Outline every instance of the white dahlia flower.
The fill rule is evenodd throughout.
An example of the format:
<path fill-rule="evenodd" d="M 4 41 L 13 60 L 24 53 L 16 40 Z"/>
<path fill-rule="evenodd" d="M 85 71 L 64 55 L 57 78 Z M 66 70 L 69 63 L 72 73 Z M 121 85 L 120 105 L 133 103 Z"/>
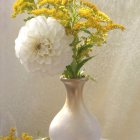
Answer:
<path fill-rule="evenodd" d="M 64 28 L 58 21 L 51 17 L 47 18 L 43 16 L 39 16 L 37 17 L 32 19 L 28 21 L 27 21 L 25 26 L 20 29 L 19 35 L 15 42 L 15 47 L 16 55 L 20 60 L 20 62 L 24 65 L 27 70 L 31 72 L 38 71 L 46 72 L 49 74 L 59 74 L 63 72 L 66 66 L 72 62 L 72 50 L 70 46 L 69 45 L 72 41 L 73 37 L 71 36 L 67 36 Z"/>

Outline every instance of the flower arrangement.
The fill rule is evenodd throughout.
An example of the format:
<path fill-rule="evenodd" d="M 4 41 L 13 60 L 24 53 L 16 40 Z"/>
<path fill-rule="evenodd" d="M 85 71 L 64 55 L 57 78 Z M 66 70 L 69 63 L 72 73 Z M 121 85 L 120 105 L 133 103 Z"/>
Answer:
<path fill-rule="evenodd" d="M 15 43 L 16 56 L 20 59 L 20 61 L 25 67 L 29 71 L 41 71 L 45 72 L 49 74 L 54 74 L 61 73 L 66 78 L 72 79 L 85 77 L 87 76 L 82 69 L 85 63 L 92 59 L 94 56 L 90 55 L 93 48 L 97 46 L 101 46 L 106 43 L 108 32 L 115 29 L 119 29 L 123 30 L 125 29 L 122 25 L 114 23 L 106 14 L 101 11 L 93 4 L 84 0 L 16 0 L 13 6 L 14 13 L 11 16 L 15 17 L 19 14 L 26 13 L 27 17 L 23 20 L 27 23 L 21 29 Z"/>

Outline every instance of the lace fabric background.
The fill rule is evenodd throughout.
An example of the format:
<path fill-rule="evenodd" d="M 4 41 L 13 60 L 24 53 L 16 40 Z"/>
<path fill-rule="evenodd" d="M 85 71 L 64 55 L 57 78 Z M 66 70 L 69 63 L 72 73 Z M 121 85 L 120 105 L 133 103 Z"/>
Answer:
<path fill-rule="evenodd" d="M 127 29 L 125 32 L 117 31 L 111 32 L 108 39 L 109 40 L 107 45 L 101 48 L 96 48 L 93 53 L 98 55 L 94 59 L 85 66 L 88 72 L 96 77 L 97 81 L 96 83 L 89 81 L 86 85 L 84 91 L 84 96 L 86 104 L 90 111 L 96 115 L 100 122 L 102 130 L 103 137 L 109 140 L 140 140 L 140 27 L 139 29 L 140 21 L 139 13 L 140 9 L 140 0 L 93 0 L 94 3 L 98 5 L 98 7 L 110 16 L 114 21 L 125 25 Z M 15 126 L 17 127 L 17 135 L 24 131 L 36 137 L 41 136 L 48 136 L 48 128 L 52 119 L 55 115 L 62 107 L 65 99 L 65 89 L 58 76 L 50 77 L 44 74 L 28 74 L 15 56 L 14 47 L 14 41 L 18 34 L 19 29 L 24 23 L 21 16 L 14 20 L 10 18 L 12 4 L 15 0 L 1 0 L 0 9 L 0 132 L 6 133 L 10 127 Z"/>

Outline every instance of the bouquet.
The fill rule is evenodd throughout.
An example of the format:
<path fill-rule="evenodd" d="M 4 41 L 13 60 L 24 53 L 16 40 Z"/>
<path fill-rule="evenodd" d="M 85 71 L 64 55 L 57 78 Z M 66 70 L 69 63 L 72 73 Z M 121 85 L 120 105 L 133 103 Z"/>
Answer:
<path fill-rule="evenodd" d="M 101 46 L 107 42 L 107 38 L 109 31 L 116 29 L 124 30 L 125 29 L 122 25 L 114 23 L 106 14 L 101 11 L 93 4 L 84 0 L 17 0 L 13 6 L 13 12 L 12 16 L 15 17 L 20 14 L 25 13 L 27 17 L 23 20 L 27 23 L 20 30 L 19 34 L 15 42 L 15 47 L 16 55 L 20 60 L 21 64 L 23 64 L 27 70 L 33 72 L 38 71 L 45 72 L 51 75 L 56 74 L 62 74 L 63 77 L 70 79 L 75 79 L 80 78 L 88 76 L 83 69 L 84 64 L 95 57 L 90 54 L 94 48 Z"/>

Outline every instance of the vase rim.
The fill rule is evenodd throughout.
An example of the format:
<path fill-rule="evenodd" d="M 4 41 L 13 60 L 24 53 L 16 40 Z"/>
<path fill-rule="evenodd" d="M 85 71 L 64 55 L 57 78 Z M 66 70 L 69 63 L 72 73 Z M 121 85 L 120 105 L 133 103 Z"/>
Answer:
<path fill-rule="evenodd" d="M 70 81 L 68 82 L 73 81 L 78 81 L 76 82 L 81 81 L 86 81 L 90 78 L 86 77 L 81 78 L 69 79 L 61 76 L 60 79 L 62 81 L 68 81 L 66 82 Z"/>

